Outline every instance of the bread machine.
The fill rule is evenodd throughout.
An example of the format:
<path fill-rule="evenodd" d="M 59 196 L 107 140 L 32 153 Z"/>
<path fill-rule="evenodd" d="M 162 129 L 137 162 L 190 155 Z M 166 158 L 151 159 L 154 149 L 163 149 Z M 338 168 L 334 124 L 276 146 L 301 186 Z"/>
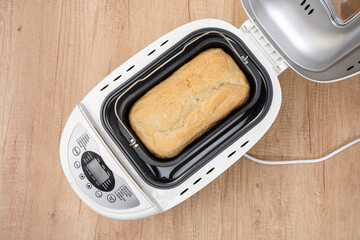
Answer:
<path fill-rule="evenodd" d="M 313 81 L 328 82 L 339 80 L 360 72 L 360 13 L 345 22 L 338 19 L 332 2 L 313 0 L 243 0 L 242 2 L 250 18 L 239 28 L 223 21 L 212 19 L 197 20 L 184 25 L 163 36 L 148 46 L 117 68 L 96 86 L 73 110 L 63 130 L 60 145 L 60 153 L 62 168 L 69 183 L 78 196 L 91 208 L 100 214 L 110 218 L 125 220 L 145 218 L 165 211 L 182 202 L 207 185 L 244 155 L 268 130 L 277 116 L 281 102 L 281 91 L 277 76 L 289 66 L 303 76 Z M 247 77 L 251 86 L 251 95 L 249 101 L 199 138 L 176 157 L 165 161 L 152 156 L 136 137 L 129 126 L 127 116 L 129 108 L 136 99 L 198 53 L 210 47 L 221 47 L 232 56 Z"/>

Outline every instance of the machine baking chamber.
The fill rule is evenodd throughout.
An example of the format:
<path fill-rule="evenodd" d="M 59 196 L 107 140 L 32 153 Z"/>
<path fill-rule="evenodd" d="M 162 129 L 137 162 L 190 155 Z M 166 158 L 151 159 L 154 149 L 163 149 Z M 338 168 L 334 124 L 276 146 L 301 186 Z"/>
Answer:
<path fill-rule="evenodd" d="M 194 173 L 251 129 L 264 118 L 270 107 L 273 94 L 271 80 L 265 69 L 238 36 L 226 30 L 219 28 L 205 28 L 194 31 L 185 36 L 172 47 L 118 87 L 107 96 L 102 106 L 101 113 L 101 119 L 104 128 L 115 143 L 145 182 L 157 188 L 171 188 L 179 185 Z M 128 113 L 133 103 L 147 91 L 166 78 L 184 64 L 201 52 L 210 48 L 221 48 L 232 57 L 246 76 L 251 86 L 250 97 L 246 104 L 230 113 L 227 117 L 218 123 L 199 138 L 189 145 L 179 154 L 173 158 L 164 160 L 156 157 L 150 153 L 132 131 L 128 121 Z"/>

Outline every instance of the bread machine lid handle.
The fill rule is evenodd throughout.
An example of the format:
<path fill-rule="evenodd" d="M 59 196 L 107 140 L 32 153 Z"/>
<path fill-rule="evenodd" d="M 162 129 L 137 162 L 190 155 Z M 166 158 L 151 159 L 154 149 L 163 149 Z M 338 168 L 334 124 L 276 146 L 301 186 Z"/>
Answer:
<path fill-rule="evenodd" d="M 300 74 L 305 77 L 312 80 L 322 82 L 328 82 L 338 80 L 360 73 L 360 11 L 353 15 L 351 19 L 345 22 L 339 21 L 332 0 L 322 0 L 318 1 L 306 0 L 288 1 L 290 0 L 242 0 L 242 3 L 248 15 L 257 27 L 287 63 L 291 67 Z"/>

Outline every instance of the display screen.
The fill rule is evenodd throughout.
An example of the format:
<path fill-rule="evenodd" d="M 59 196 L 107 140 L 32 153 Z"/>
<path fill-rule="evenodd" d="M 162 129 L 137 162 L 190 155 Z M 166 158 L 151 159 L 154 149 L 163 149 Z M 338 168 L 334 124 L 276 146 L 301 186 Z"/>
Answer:
<path fill-rule="evenodd" d="M 94 159 L 89 163 L 88 162 L 87 167 L 96 180 L 100 185 L 106 181 L 109 177 L 105 170 L 103 169 L 97 160 L 98 159 Z"/>

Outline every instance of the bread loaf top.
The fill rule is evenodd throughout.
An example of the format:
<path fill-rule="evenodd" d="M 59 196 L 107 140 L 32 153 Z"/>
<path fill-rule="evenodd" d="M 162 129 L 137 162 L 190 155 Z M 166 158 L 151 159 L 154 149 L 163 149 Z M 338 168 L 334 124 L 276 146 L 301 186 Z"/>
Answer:
<path fill-rule="evenodd" d="M 241 106 L 248 100 L 250 93 L 250 86 L 245 76 L 233 59 L 221 48 L 212 48 L 204 51 L 182 66 L 166 79 L 151 89 L 135 102 L 131 108 L 129 115 L 129 121 L 132 128 L 137 136 L 150 152 L 156 156 L 164 159 L 173 157 L 180 153 L 185 147 L 200 136 L 235 109 Z"/>

